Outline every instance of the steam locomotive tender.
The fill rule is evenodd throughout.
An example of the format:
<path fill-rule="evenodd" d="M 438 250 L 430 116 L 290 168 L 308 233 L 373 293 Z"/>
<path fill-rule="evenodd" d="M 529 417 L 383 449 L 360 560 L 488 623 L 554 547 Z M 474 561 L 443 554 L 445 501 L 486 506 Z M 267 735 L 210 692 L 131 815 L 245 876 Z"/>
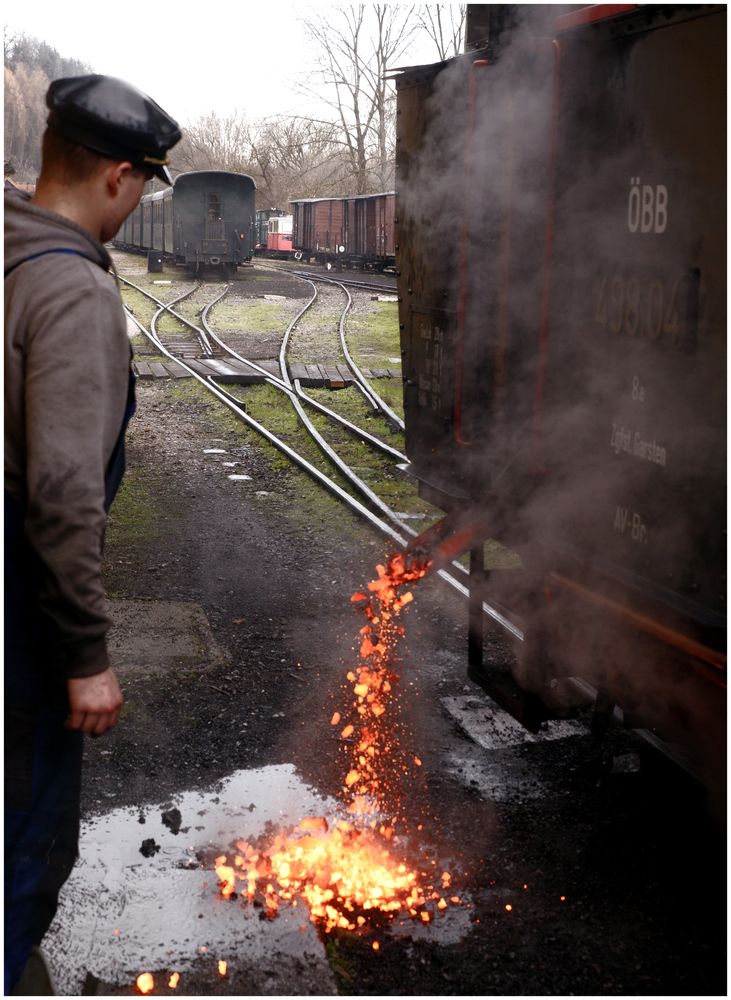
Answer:
<path fill-rule="evenodd" d="M 395 193 L 388 192 L 379 194 L 353 196 L 340 198 L 304 199 L 292 201 L 294 249 L 304 258 L 344 267 L 380 270 L 393 267 L 395 260 Z"/>
<path fill-rule="evenodd" d="M 441 537 L 464 533 L 471 554 L 469 675 L 531 729 L 589 699 L 598 729 L 620 719 L 662 739 L 722 787 L 725 762 L 726 620 L 726 333 L 725 6 L 657 6 L 629 4 L 587 7 L 477 5 L 468 7 L 467 54 L 445 64 L 408 69 L 398 78 L 397 244 L 407 454 L 423 495 L 446 512 Z M 509 664 L 490 662 L 483 651 L 483 599 L 509 624 L 516 650 Z M 485 538 L 498 541 L 521 558 L 501 571 L 486 556 Z"/>
<path fill-rule="evenodd" d="M 116 247 L 148 253 L 148 271 L 161 271 L 164 259 L 183 266 L 192 273 L 199 273 L 206 267 L 217 267 L 230 274 L 235 273 L 237 266 L 251 257 L 255 214 L 255 182 L 246 175 L 222 171 L 197 171 L 178 175 L 172 187 L 143 197 L 138 207 L 126 220 L 114 241 Z"/>

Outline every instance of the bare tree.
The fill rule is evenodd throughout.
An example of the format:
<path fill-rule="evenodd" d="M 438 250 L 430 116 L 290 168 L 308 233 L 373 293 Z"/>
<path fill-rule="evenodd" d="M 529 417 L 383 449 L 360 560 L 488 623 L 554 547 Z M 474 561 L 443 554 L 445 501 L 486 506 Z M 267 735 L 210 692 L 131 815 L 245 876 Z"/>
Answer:
<path fill-rule="evenodd" d="M 89 67 L 78 60 L 63 58 L 51 45 L 23 34 L 12 34 L 6 29 L 4 35 L 4 58 L 5 80 L 4 103 L 4 157 L 12 164 L 15 180 L 19 182 L 34 183 L 40 169 L 40 144 L 46 121 L 45 95 L 50 81 L 60 76 L 75 75 L 89 71 Z"/>
<path fill-rule="evenodd" d="M 45 128 L 47 112 L 45 105 L 45 95 L 49 81 L 43 70 L 19 62 L 14 72 L 5 67 L 5 99 L 4 103 L 5 157 L 12 162 L 15 172 L 15 179 L 20 182 L 34 183 L 40 170 L 40 152 L 41 138 Z"/>
<path fill-rule="evenodd" d="M 250 125 L 245 117 L 236 113 L 222 118 L 212 111 L 183 129 L 183 139 L 175 146 L 171 155 L 172 165 L 177 172 L 192 170 L 214 169 L 238 172 L 247 172 L 251 142 Z"/>
<path fill-rule="evenodd" d="M 443 61 L 459 54 L 463 46 L 467 5 L 455 4 L 427 4 L 420 7 L 417 15 L 419 22 L 424 30 L 436 45 L 439 59 Z"/>
<path fill-rule="evenodd" d="M 235 114 L 223 118 L 211 111 L 183 129 L 183 139 L 173 150 L 171 156 L 173 173 L 192 170 L 227 170 L 249 174 L 256 181 L 260 205 L 284 207 L 291 198 L 341 193 L 344 177 L 348 175 L 347 161 L 338 138 L 338 127 L 332 123 L 281 116 L 257 122 L 249 122 L 245 117 Z"/>
<path fill-rule="evenodd" d="M 280 117 L 262 122 L 253 130 L 251 151 L 252 173 L 257 182 L 262 203 L 284 207 L 291 198 L 316 196 L 335 192 L 345 167 L 341 146 L 336 140 L 336 128 L 332 123 L 303 120 L 299 118 Z"/>
<path fill-rule="evenodd" d="M 359 194 L 381 187 L 392 174 L 392 120 L 393 89 L 386 73 L 403 54 L 418 28 L 418 22 L 413 18 L 414 6 L 380 4 L 327 7 L 327 12 L 303 21 L 306 31 L 318 46 L 321 55 L 319 73 L 321 87 L 306 89 L 336 112 L 341 131 L 340 139 L 347 154 L 351 176 L 350 189 Z"/>
<path fill-rule="evenodd" d="M 17 172 L 18 166 L 24 154 L 25 136 L 27 126 L 28 112 L 23 95 L 13 72 L 6 66 L 4 70 L 4 152 L 5 160 L 13 165 L 13 172 Z"/>

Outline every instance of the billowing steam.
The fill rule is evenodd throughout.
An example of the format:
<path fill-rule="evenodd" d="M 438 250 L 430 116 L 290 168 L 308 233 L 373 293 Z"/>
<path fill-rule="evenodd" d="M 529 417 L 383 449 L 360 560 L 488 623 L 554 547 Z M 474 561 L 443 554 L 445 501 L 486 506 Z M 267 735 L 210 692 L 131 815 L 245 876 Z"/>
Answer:
<path fill-rule="evenodd" d="M 521 615 L 528 636 L 517 670 L 523 685 L 550 698 L 549 681 L 577 674 L 622 702 L 627 714 L 646 725 L 665 724 L 671 736 L 690 741 L 719 729 L 707 724 L 717 697 L 688 662 L 701 646 L 712 673 L 716 632 L 725 612 L 724 556 L 725 352 L 719 261 L 725 241 L 713 198 L 723 204 L 724 166 L 694 108 L 703 92 L 705 123 L 724 102 L 712 89 L 723 54 L 709 17 L 613 40 L 608 33 L 574 31 L 555 37 L 526 18 L 487 63 L 476 53 L 453 61 L 427 85 L 415 77 L 400 84 L 399 240 L 406 355 L 407 450 L 417 472 L 470 494 L 476 507 L 495 510 L 495 536 L 521 553 L 526 572 L 517 583 L 496 584 L 498 594 Z M 683 32 L 707 32 L 703 63 L 688 67 Z M 677 67 L 681 100 L 670 117 L 659 85 Z"/>

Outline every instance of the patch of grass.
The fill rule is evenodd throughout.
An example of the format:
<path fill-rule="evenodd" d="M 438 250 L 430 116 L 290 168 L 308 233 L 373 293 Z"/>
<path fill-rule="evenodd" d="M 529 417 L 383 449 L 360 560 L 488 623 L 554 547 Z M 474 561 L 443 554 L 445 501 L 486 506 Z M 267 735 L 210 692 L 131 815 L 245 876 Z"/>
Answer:
<path fill-rule="evenodd" d="M 278 333 L 287 325 L 283 321 L 283 309 L 287 308 L 288 302 L 236 298 L 235 300 L 224 299 L 213 308 L 209 314 L 209 319 L 214 329 L 235 332 Z M 293 314 L 299 307 L 295 302 L 289 305 Z"/>
<path fill-rule="evenodd" d="M 149 341 L 146 341 L 149 348 L 147 351 L 144 345 L 140 345 L 140 349 L 135 349 L 134 360 L 139 362 L 148 364 L 152 362 L 171 363 L 170 358 L 155 351 Z"/>
<path fill-rule="evenodd" d="M 144 543 L 153 538 L 160 538 L 165 529 L 161 522 L 155 499 L 149 488 L 142 471 L 134 468 L 128 468 L 110 512 L 107 530 L 107 541 L 110 546 L 125 546 Z"/>
<path fill-rule="evenodd" d="M 391 369 L 398 368 L 400 363 L 396 363 L 388 359 L 401 357 L 397 302 L 370 302 L 368 310 L 350 313 L 347 318 L 346 337 L 349 349 L 360 366 L 378 369 Z"/>
<path fill-rule="evenodd" d="M 251 433 L 229 409 L 215 398 L 195 378 L 173 380 L 165 387 L 171 399 L 184 404 L 195 406 L 204 416 L 211 430 L 224 435 L 247 433 Z"/>

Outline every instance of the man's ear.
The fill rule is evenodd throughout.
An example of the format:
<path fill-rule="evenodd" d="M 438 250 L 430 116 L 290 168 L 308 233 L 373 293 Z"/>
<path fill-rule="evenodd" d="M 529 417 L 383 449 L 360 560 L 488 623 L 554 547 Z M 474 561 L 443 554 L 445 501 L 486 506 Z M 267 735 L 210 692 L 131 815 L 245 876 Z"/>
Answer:
<path fill-rule="evenodd" d="M 116 197 L 119 193 L 120 189 L 134 168 L 131 162 L 125 161 L 112 161 L 106 169 L 106 181 L 109 192 Z"/>

